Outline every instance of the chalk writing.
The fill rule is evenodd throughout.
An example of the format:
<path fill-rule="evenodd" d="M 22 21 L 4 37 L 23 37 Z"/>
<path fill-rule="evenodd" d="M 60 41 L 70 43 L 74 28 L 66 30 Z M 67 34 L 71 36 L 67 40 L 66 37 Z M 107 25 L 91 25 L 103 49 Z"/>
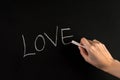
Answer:
<path fill-rule="evenodd" d="M 37 53 L 32 53 L 26 54 L 26 44 L 25 39 L 23 34 L 22 36 L 24 48 L 24 56 L 22 57 L 25 57 L 31 55 L 35 55 Z"/>
<path fill-rule="evenodd" d="M 34 48 L 37 52 L 40 52 L 44 50 L 46 45 L 46 40 L 45 39 L 47 38 L 48 40 L 50 40 L 51 43 L 56 47 L 57 47 L 58 42 L 57 41 L 58 41 L 58 30 L 59 29 L 58 26 L 56 26 L 55 41 L 53 41 L 53 39 L 52 39 L 48 36 L 48 34 L 46 33 L 45 32 L 42 34 L 37 35 L 37 37 L 35 38 L 35 40 L 34 40 Z M 73 37 L 73 35 L 69 35 L 69 36 L 64 36 L 64 33 L 66 31 L 72 30 L 70 28 L 61 28 L 60 32 L 62 33 L 60 35 L 61 35 L 61 40 L 63 45 L 67 45 L 71 43 L 71 41 L 70 42 L 66 42 L 63 40 L 67 38 L 72 38 Z M 24 54 L 23 57 L 30 56 L 30 55 L 36 55 L 36 53 L 34 52 L 33 53 L 28 53 L 26 51 L 27 50 L 26 43 L 28 42 L 25 40 L 25 36 L 22 34 L 23 46 L 24 46 Z M 42 42 L 43 43 L 41 49 L 38 48 L 38 46 L 37 46 L 37 42 L 39 39 L 42 39 Z M 40 43 L 39 45 L 41 45 Z M 47 37 L 45 38 L 45 37 Z"/>
<path fill-rule="evenodd" d="M 57 39 L 58 31 L 58 27 L 57 25 L 56 30 L 55 43 L 45 32 L 44 34 L 53 44 L 56 48 L 57 44 Z"/>

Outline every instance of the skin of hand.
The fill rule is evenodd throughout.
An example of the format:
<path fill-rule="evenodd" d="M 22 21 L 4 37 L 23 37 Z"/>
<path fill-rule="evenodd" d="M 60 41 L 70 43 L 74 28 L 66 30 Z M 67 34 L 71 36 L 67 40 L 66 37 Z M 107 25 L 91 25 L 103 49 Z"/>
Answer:
<path fill-rule="evenodd" d="M 85 48 L 79 46 L 78 48 L 79 48 L 81 54 L 85 61 L 98 68 L 115 76 L 120 78 L 120 62 L 114 59 L 113 58 L 110 53 L 107 49 L 104 44 L 103 44 L 97 40 L 92 40 L 92 41 L 85 38 L 82 38 L 80 42 L 80 44 L 84 46 Z"/>
<path fill-rule="evenodd" d="M 90 41 L 92 40 L 87 40 L 86 38 L 82 38 L 80 42 L 80 45 L 81 43 L 84 47 L 85 45 L 85 49 L 81 47 L 79 47 L 81 55 L 82 55 L 86 62 L 87 62 L 93 65 L 98 68 L 103 68 L 108 66 L 112 63 L 113 59 L 109 52 L 106 48 L 105 45 L 100 42 L 96 40 Z"/>

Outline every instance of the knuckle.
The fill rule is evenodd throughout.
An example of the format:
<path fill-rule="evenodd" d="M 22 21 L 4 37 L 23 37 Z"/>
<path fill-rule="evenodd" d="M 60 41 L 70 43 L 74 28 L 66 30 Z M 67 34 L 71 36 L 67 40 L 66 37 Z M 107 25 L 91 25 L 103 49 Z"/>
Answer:
<path fill-rule="evenodd" d="M 105 44 L 100 44 L 104 47 L 106 47 Z"/>
<path fill-rule="evenodd" d="M 101 45 L 105 46 L 105 44 L 101 43 Z"/>
<path fill-rule="evenodd" d="M 93 44 L 96 46 L 100 44 L 98 43 Z"/>
<path fill-rule="evenodd" d="M 94 42 L 94 46 L 96 46 L 96 47 L 101 45 L 101 43 L 99 42 L 95 43 Z"/>
<path fill-rule="evenodd" d="M 95 48 L 93 44 L 92 46 L 91 44 L 90 49 L 94 49 Z"/>
<path fill-rule="evenodd" d="M 99 45 L 104 46 L 106 46 L 102 43 L 99 43 Z"/>

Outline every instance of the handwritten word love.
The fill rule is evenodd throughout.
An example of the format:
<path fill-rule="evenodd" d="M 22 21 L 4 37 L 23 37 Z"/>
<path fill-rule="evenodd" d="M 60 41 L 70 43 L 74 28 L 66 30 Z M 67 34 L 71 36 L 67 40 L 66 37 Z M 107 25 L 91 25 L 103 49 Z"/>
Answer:
<path fill-rule="evenodd" d="M 57 25 L 56 27 L 56 31 L 54 37 L 55 35 L 55 40 L 51 39 L 49 35 L 46 33 L 45 32 L 42 34 L 37 35 L 34 41 L 34 47 L 36 51 L 40 52 L 44 50 L 46 45 L 46 39 L 47 39 L 56 47 L 57 47 L 58 41 L 58 31 L 59 29 Z M 68 37 L 68 35 L 66 36 L 64 35 L 66 31 L 72 30 L 69 28 L 61 28 L 60 30 L 61 40 L 63 45 L 66 45 L 72 43 L 70 42 L 65 42 L 64 39 L 73 37 L 73 35 L 69 35 Z M 27 56 L 34 55 L 36 55 L 36 53 L 32 52 L 34 53 L 26 53 L 27 47 L 27 45 L 26 47 L 27 43 L 26 39 L 22 33 L 22 37 L 24 49 L 24 53 L 23 58 Z M 41 39 L 41 40 L 43 44 L 39 44 L 43 46 L 40 48 L 38 48 L 37 43 L 40 39 Z"/>

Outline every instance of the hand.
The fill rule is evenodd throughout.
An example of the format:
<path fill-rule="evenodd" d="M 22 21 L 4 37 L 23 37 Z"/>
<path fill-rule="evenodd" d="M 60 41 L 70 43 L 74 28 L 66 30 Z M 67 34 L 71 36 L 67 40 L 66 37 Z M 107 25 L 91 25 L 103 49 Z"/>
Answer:
<path fill-rule="evenodd" d="M 85 48 L 79 47 L 80 52 L 83 57 L 85 60 L 87 62 L 100 69 L 102 69 L 110 66 L 114 61 L 114 60 L 105 46 L 105 45 L 100 42 L 96 40 L 90 41 L 92 40 L 87 40 L 86 38 L 82 38 L 80 42 L 81 45 L 85 46 Z"/>

